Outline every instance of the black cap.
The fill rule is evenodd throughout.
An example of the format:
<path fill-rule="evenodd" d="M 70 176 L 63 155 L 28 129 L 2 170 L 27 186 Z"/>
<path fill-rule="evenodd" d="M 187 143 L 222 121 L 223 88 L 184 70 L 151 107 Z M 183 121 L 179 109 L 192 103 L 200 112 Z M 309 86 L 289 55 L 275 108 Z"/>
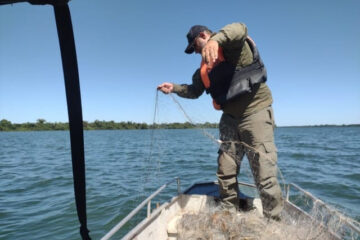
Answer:
<path fill-rule="evenodd" d="M 186 37 L 187 37 L 188 41 L 188 45 L 185 50 L 185 53 L 190 54 L 194 52 L 195 51 L 194 46 L 194 41 L 197 36 L 202 32 L 208 30 L 206 31 L 211 31 L 205 26 L 199 25 L 195 25 L 191 27 Z"/>

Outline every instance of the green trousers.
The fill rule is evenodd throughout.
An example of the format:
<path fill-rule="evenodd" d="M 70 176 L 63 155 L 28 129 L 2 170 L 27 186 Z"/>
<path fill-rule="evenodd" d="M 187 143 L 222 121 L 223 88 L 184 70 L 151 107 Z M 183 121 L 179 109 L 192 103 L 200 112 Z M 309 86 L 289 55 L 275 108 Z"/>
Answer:
<path fill-rule="evenodd" d="M 222 143 L 219 150 L 217 175 L 220 188 L 220 196 L 225 207 L 234 207 L 238 208 L 239 204 L 238 194 L 239 190 L 237 176 L 239 172 L 242 159 L 246 153 L 252 173 L 262 202 L 264 215 L 268 217 L 274 217 L 278 216 L 283 208 L 283 202 L 282 193 L 277 178 L 277 150 L 274 141 L 274 126 L 275 126 L 272 107 L 271 106 L 253 114 L 237 120 L 228 114 L 223 114 L 219 125 L 220 131 L 220 139 Z M 249 152 L 241 142 L 243 142 L 250 146 L 254 151 Z"/>

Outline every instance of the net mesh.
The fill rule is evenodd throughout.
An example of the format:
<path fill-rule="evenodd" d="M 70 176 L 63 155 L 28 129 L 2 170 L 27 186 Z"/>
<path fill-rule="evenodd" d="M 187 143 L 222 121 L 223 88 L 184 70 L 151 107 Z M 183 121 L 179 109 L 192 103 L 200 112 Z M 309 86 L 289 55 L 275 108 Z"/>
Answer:
<path fill-rule="evenodd" d="M 316 222 L 306 219 L 299 220 L 294 221 L 289 218 L 287 221 L 283 220 L 279 222 L 265 219 L 254 212 L 246 213 L 239 213 L 235 214 L 227 211 L 216 211 L 212 213 L 186 214 L 182 217 L 177 226 L 178 232 L 178 239 L 198 239 L 196 240 L 205 239 L 240 239 L 245 240 L 256 239 L 260 240 L 271 239 L 277 239 L 281 240 L 290 239 L 301 239 L 305 240 L 316 239 L 322 240 L 333 239 L 359 239 L 359 236 L 349 232 L 343 232 L 341 225 L 341 222 L 335 224 L 335 229 L 338 235 L 331 234 L 327 228 L 320 225 Z"/>
<path fill-rule="evenodd" d="M 353 219 L 344 215 L 334 207 L 328 204 L 327 204 L 313 196 L 308 192 L 296 186 L 289 190 L 289 201 L 306 214 L 299 214 L 300 210 L 296 213 L 293 211 L 292 215 L 290 215 L 292 221 L 298 225 L 307 224 L 309 229 L 308 232 L 315 234 L 315 237 L 306 239 L 322 239 L 321 236 L 334 236 L 334 239 L 347 239 L 356 240 L 360 239 L 360 224 Z"/>
<path fill-rule="evenodd" d="M 247 212 L 232 212 L 219 209 L 219 207 L 213 206 L 199 213 L 184 213 L 177 223 L 177 239 L 182 240 L 200 240 L 204 239 L 218 240 L 223 239 L 240 240 L 287 240 L 291 239 L 300 240 L 310 240 L 315 239 L 319 240 L 340 239 L 350 239 L 355 240 L 360 239 L 359 233 L 349 225 L 353 223 L 355 228 L 358 223 L 351 219 L 344 216 L 337 211 L 332 209 L 328 205 L 318 204 L 322 201 L 315 202 L 304 194 L 300 194 L 290 197 L 296 202 L 303 207 L 302 211 L 288 203 L 281 215 L 281 219 L 276 221 L 271 219 L 265 218 L 255 209 Z"/>
<path fill-rule="evenodd" d="M 268 239 L 277 240 L 293 239 L 306 240 L 313 240 L 311 239 L 326 240 L 331 239 L 360 240 L 360 224 L 354 220 L 342 214 L 334 208 L 315 198 L 306 191 L 299 189 L 292 189 L 285 203 L 285 208 L 281 215 L 281 219 L 277 221 L 264 218 L 256 209 L 249 212 L 232 212 L 221 210 L 217 207 L 213 206 L 205 212 L 201 212 L 197 214 L 191 213 L 184 214 L 177 224 L 178 239 L 198 240 L 205 239 L 218 240 L 222 239 L 263 240 Z M 170 95 L 186 118 L 191 124 L 196 125 L 173 95 Z M 201 129 L 204 135 L 217 144 L 222 143 L 204 129 Z M 241 142 L 246 152 L 254 149 Z M 280 178 L 285 187 L 285 181 L 280 171 L 279 172 Z"/>

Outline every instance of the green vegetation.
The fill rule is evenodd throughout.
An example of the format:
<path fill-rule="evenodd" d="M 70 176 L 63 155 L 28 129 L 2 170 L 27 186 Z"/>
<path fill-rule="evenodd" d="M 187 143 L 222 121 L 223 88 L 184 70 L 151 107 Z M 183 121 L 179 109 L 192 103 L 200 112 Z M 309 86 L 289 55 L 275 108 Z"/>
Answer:
<path fill-rule="evenodd" d="M 207 123 L 194 125 L 188 122 L 182 123 L 166 123 L 150 125 L 145 123 L 124 122 L 104 121 L 95 120 L 94 122 L 90 122 L 84 121 L 83 124 L 84 130 L 108 130 L 141 129 L 151 129 L 155 128 L 160 129 L 185 129 L 201 127 L 202 128 L 217 128 L 219 124 L 205 122 Z M 18 123 L 13 123 L 3 118 L 0 122 L 0 131 L 36 131 L 59 130 L 68 130 L 69 128 L 68 123 L 55 122 L 55 123 L 46 122 L 46 120 L 42 119 L 38 119 L 36 123 L 29 123 L 31 122 L 16 124 Z"/>
<path fill-rule="evenodd" d="M 138 129 L 180 129 L 203 128 L 217 128 L 219 124 L 215 123 L 210 123 L 208 122 L 194 125 L 188 122 L 182 123 L 167 123 L 155 124 L 137 123 L 129 121 L 125 122 L 103 121 L 95 120 L 94 122 L 90 122 L 84 121 L 83 124 L 84 130 L 115 130 Z M 13 123 L 3 118 L 0 122 L 0 131 L 37 131 L 60 130 L 68 130 L 69 128 L 68 123 L 57 122 L 53 123 L 47 122 L 43 119 L 38 119 L 36 123 L 29 123 L 31 122 L 16 124 L 18 123 Z M 300 126 L 285 126 L 288 127 L 360 127 L 360 124 L 350 124 L 348 125 L 322 125 Z"/>

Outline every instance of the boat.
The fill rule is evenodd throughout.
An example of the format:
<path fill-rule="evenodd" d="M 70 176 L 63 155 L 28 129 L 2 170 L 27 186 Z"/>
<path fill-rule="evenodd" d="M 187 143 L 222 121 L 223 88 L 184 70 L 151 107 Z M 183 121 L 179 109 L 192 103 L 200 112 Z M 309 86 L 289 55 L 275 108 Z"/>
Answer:
<path fill-rule="evenodd" d="M 106 234 L 100 240 L 108 240 L 115 234 L 133 217 L 147 205 L 147 217 L 122 237 L 123 240 L 146 240 L 150 239 L 163 240 L 189 239 L 313 239 L 335 240 L 350 239 L 355 240 L 360 239 L 360 224 L 354 220 L 345 216 L 308 192 L 293 183 L 286 185 L 286 196 L 284 200 L 284 208 L 280 222 L 267 219 L 262 216 L 262 208 L 261 201 L 256 193 L 256 186 L 248 183 L 239 182 L 240 193 L 239 197 L 241 202 L 250 209 L 236 213 L 229 212 L 218 208 L 219 194 L 219 187 L 217 182 L 196 183 L 183 192 L 180 191 L 180 179 L 176 178 L 178 193 L 173 198 L 151 210 L 151 201 L 170 184 L 175 183 L 174 179 L 163 185 L 140 204 Z M 308 200 L 296 204 L 299 196 Z M 263 226 L 267 226 L 267 231 Z M 193 235 L 189 236 L 190 231 Z"/>

